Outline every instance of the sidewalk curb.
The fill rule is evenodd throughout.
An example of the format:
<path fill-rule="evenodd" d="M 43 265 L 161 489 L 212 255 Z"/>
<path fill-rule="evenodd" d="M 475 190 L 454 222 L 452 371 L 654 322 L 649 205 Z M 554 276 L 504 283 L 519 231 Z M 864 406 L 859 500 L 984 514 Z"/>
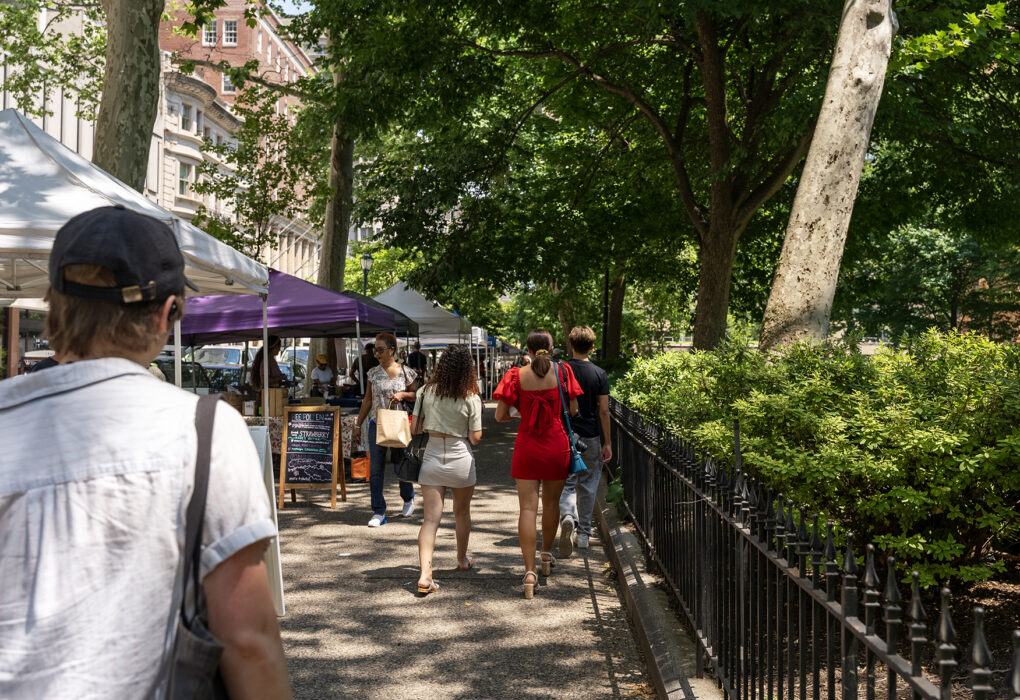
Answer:
<path fill-rule="evenodd" d="M 660 699 L 675 700 L 694 700 L 696 696 L 683 669 L 683 652 L 671 633 L 661 621 L 672 614 L 659 592 L 652 584 L 645 567 L 643 550 L 638 539 L 621 525 L 614 506 L 607 504 L 605 498 L 607 485 L 605 474 L 599 485 L 596 508 L 603 545 L 617 574 L 621 590 L 633 625 L 638 646 L 645 657 L 649 679 Z"/>

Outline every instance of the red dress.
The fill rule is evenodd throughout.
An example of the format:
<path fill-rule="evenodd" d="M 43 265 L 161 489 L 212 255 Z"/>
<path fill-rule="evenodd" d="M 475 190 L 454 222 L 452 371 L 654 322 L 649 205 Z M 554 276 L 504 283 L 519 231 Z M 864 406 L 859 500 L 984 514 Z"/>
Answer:
<path fill-rule="evenodd" d="M 511 477 L 516 479 L 535 480 L 563 480 L 568 476 L 569 444 L 562 417 L 563 413 L 559 391 L 555 388 L 536 390 L 523 390 L 520 383 L 519 368 L 511 368 L 502 379 L 494 394 L 494 399 L 515 407 L 519 410 L 521 417 L 512 457 Z M 583 393 L 569 365 L 556 362 L 550 372 L 558 366 L 564 400 L 569 404 L 570 399 Z"/>

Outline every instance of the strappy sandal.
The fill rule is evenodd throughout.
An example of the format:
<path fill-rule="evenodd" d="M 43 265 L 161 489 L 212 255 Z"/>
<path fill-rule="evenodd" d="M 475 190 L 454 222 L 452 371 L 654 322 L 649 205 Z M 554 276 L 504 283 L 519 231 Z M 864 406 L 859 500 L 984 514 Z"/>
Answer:
<path fill-rule="evenodd" d="M 542 574 L 548 577 L 551 573 L 551 569 L 556 565 L 555 557 L 549 552 L 541 552 L 540 554 Z M 546 556 L 550 557 L 547 560 Z"/>
<path fill-rule="evenodd" d="M 523 582 L 524 598 L 527 599 L 533 599 L 535 586 L 538 580 L 538 575 L 533 571 L 527 571 L 524 576 Z M 529 583 L 528 578 L 529 576 L 533 577 L 533 581 Z"/>
<path fill-rule="evenodd" d="M 431 593 L 438 591 L 440 588 L 439 584 L 434 581 L 430 581 L 427 585 L 423 586 L 420 582 L 417 587 L 417 595 L 420 597 L 424 597 Z"/>
<path fill-rule="evenodd" d="M 466 559 L 468 563 L 467 567 L 462 566 L 458 562 L 458 570 L 463 571 L 470 571 L 473 567 L 474 563 L 474 559 L 472 555 L 467 555 Z"/>

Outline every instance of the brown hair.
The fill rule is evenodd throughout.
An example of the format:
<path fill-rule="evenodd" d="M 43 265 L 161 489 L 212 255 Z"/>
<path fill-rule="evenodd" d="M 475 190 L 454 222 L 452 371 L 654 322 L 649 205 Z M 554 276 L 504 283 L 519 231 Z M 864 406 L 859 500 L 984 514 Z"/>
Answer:
<path fill-rule="evenodd" d="M 535 375 L 541 378 L 545 376 L 551 366 L 551 359 L 549 356 L 553 350 L 553 339 L 550 333 L 543 329 L 536 329 L 529 334 L 526 343 L 526 347 L 530 352 L 535 353 L 535 357 L 531 364 L 531 368 Z M 540 351 L 544 351 L 540 355 Z"/>
<path fill-rule="evenodd" d="M 393 334 L 384 332 L 376 335 L 375 339 L 377 348 L 380 341 L 384 343 L 395 352 L 397 348 L 397 339 Z"/>
<path fill-rule="evenodd" d="M 585 325 L 573 327 L 568 336 L 568 341 L 575 352 L 586 355 L 590 353 L 595 343 L 596 337 L 592 329 Z"/>
<path fill-rule="evenodd" d="M 155 330 L 154 317 L 167 299 L 126 304 L 103 300 L 87 299 L 63 294 L 51 288 L 46 295 L 50 307 L 46 322 L 46 333 L 52 349 L 58 354 L 88 357 L 101 353 L 113 356 L 124 356 L 147 350 L 158 341 L 162 344 L 167 340 Z M 87 285 L 113 287 L 117 284 L 111 269 L 96 265 L 75 264 L 65 266 L 62 271 L 66 280 Z M 183 310 L 183 293 L 177 290 L 178 315 L 170 320 L 175 320 Z"/>
<path fill-rule="evenodd" d="M 431 377 L 426 386 L 432 387 L 437 397 L 445 397 L 453 399 L 465 399 L 478 392 L 475 369 L 471 354 L 466 346 L 458 344 L 451 344 L 442 354 Z"/>

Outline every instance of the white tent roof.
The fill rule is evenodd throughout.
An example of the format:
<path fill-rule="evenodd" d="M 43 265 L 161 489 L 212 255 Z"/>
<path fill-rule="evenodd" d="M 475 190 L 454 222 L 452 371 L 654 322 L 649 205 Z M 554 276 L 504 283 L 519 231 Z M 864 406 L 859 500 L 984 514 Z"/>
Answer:
<path fill-rule="evenodd" d="M 465 318 L 444 309 L 437 303 L 427 299 L 402 282 L 398 282 L 373 298 L 398 310 L 418 323 L 421 344 L 445 344 L 461 342 L 467 343 L 471 333 L 471 323 Z"/>
<path fill-rule="evenodd" d="M 142 195 L 100 169 L 40 129 L 17 110 L 0 110 L 0 297 L 42 297 L 48 286 L 48 256 L 57 230 L 72 216 L 97 207 L 117 204 L 164 221 L 173 228 L 187 266 L 186 274 L 199 288 L 200 294 L 265 293 L 268 287 L 268 268 L 251 259 L 153 203 Z"/>

